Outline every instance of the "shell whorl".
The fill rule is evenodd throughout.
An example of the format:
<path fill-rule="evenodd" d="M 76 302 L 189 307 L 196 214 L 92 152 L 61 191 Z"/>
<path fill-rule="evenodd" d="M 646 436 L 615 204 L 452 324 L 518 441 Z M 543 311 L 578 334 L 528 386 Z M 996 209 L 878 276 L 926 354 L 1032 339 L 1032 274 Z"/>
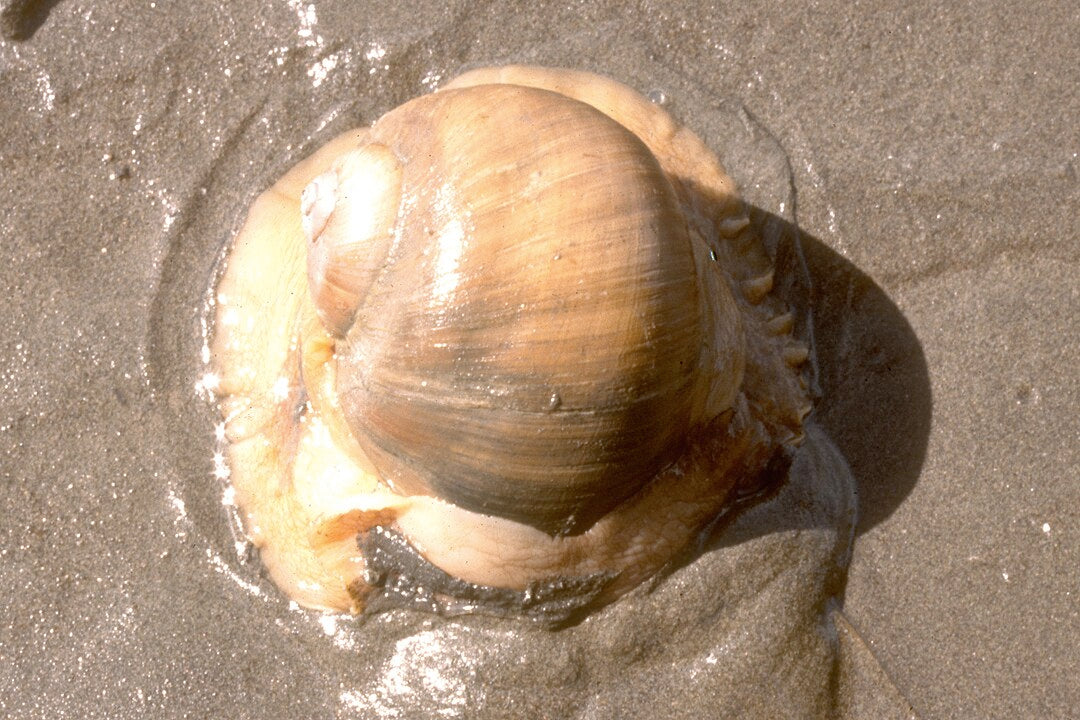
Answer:
<path fill-rule="evenodd" d="M 330 170 L 316 177 L 305 189 L 301 198 L 302 226 L 307 243 L 309 284 L 317 312 L 326 327 L 336 336 L 343 336 L 350 326 L 357 308 L 382 267 L 390 247 L 401 195 L 401 165 L 386 147 L 377 143 L 369 143 L 340 157 Z"/>
<path fill-rule="evenodd" d="M 372 127 L 368 144 L 351 153 L 305 200 L 313 297 L 325 324 L 338 336 L 338 394 L 356 438 L 388 483 L 401 493 L 432 494 L 468 509 L 518 520 L 553 534 L 579 532 L 638 490 L 679 454 L 708 385 L 699 369 L 703 343 L 701 289 L 686 221 L 671 183 L 646 146 L 620 124 L 586 104 L 542 89 L 490 85 L 423 96 L 384 116 Z M 337 197 L 332 211 L 325 196 Z"/>

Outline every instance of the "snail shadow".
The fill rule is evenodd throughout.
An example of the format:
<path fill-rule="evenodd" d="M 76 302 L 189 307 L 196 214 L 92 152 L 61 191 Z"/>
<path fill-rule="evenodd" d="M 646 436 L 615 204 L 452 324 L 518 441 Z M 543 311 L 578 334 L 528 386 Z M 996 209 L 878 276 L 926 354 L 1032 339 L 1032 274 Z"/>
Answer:
<path fill-rule="evenodd" d="M 807 374 L 815 402 L 812 418 L 825 432 L 845 457 L 854 479 L 858 511 L 855 533 L 860 535 L 889 517 L 915 486 L 924 463 L 931 421 L 932 399 L 928 370 L 921 343 L 899 309 L 873 280 L 822 242 L 781 217 L 751 206 L 751 218 L 776 259 L 777 281 L 776 290 L 798 314 L 798 332 L 813 348 Z M 788 528 L 762 527 L 762 534 Z"/>

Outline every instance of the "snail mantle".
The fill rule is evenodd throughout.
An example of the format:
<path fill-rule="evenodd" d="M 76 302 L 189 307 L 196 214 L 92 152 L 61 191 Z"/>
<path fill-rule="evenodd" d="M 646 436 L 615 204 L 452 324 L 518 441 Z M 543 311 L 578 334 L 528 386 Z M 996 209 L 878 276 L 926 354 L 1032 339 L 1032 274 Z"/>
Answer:
<path fill-rule="evenodd" d="M 499 612 L 556 621 L 611 601 L 653 575 L 686 549 L 735 496 L 786 469 L 810 405 L 799 370 L 808 350 L 791 336 L 793 317 L 772 293 L 773 269 L 732 182 L 710 149 L 662 109 L 618 82 L 584 72 L 528 67 L 477 69 L 388 113 L 370 127 L 344 133 L 291 169 L 255 201 L 227 256 L 216 294 L 212 349 L 233 488 L 244 526 L 274 582 L 306 608 L 358 612 L 399 600 L 445 611 Z"/>

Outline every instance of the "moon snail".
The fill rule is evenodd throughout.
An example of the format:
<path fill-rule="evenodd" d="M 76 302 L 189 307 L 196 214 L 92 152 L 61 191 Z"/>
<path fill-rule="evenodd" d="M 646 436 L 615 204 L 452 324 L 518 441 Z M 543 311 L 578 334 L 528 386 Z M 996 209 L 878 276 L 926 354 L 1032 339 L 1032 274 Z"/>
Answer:
<path fill-rule="evenodd" d="M 702 141 L 656 105 L 615 81 L 584 72 L 530 67 L 471 70 L 436 92 L 406 102 L 368 127 L 345 132 L 291 169 L 256 200 L 228 253 L 216 293 L 212 362 L 217 373 L 232 485 L 245 529 L 273 580 L 291 598 L 305 607 L 354 612 L 396 599 L 441 610 L 517 613 L 550 620 L 608 603 L 652 576 L 686 550 L 735 495 L 782 468 L 799 442 L 810 403 L 799 371 L 808 349 L 792 336 L 793 317 L 771 292 L 774 270 L 729 176 Z"/>

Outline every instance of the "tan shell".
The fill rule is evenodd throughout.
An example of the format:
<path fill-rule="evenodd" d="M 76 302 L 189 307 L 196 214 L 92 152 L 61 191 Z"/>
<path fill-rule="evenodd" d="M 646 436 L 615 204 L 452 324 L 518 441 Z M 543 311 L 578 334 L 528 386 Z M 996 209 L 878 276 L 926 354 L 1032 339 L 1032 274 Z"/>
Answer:
<path fill-rule="evenodd" d="M 772 266 L 749 226 L 732 184 L 701 140 L 622 84 L 585 73 L 534 68 L 476 70 L 385 115 L 369 130 L 345 134 L 288 174 L 256 202 L 234 247 L 221 284 L 215 343 L 237 500 L 276 580 L 307 606 L 357 609 L 364 596 L 355 537 L 378 525 L 395 528 L 433 564 L 470 582 L 512 588 L 558 577 L 609 571 L 618 578 L 604 596 L 609 599 L 656 571 L 715 515 L 734 485 L 751 482 L 798 440 L 809 404 L 796 368 L 806 350 L 790 338 L 791 317 L 771 296 Z M 523 565 L 491 556 L 502 551 Z"/>
<path fill-rule="evenodd" d="M 337 185 L 339 200 L 322 232 L 312 234 L 308 273 L 346 277 L 327 292 L 318 281 L 312 285 L 317 309 L 352 317 L 339 344 L 338 393 L 356 438 L 390 485 L 403 494 L 432 494 L 471 510 L 507 517 L 553 532 L 585 528 L 643 486 L 682 451 L 696 395 L 706 389 L 698 371 L 702 345 L 701 300 L 687 225 L 674 190 L 654 158 L 637 137 L 591 106 L 548 91 L 507 85 L 485 85 L 423 96 L 382 117 L 371 130 L 367 145 L 345 156 L 321 182 Z M 388 188 L 397 194 L 381 213 L 354 212 L 356 186 Z M 725 345 L 741 343 L 736 316 Z M 343 310 L 336 296 L 355 298 L 355 306 Z M 730 386 L 741 369 L 730 366 L 725 379 Z M 376 213 L 383 221 L 373 233 L 368 226 Z M 737 315 L 733 302 L 712 298 Z"/>

